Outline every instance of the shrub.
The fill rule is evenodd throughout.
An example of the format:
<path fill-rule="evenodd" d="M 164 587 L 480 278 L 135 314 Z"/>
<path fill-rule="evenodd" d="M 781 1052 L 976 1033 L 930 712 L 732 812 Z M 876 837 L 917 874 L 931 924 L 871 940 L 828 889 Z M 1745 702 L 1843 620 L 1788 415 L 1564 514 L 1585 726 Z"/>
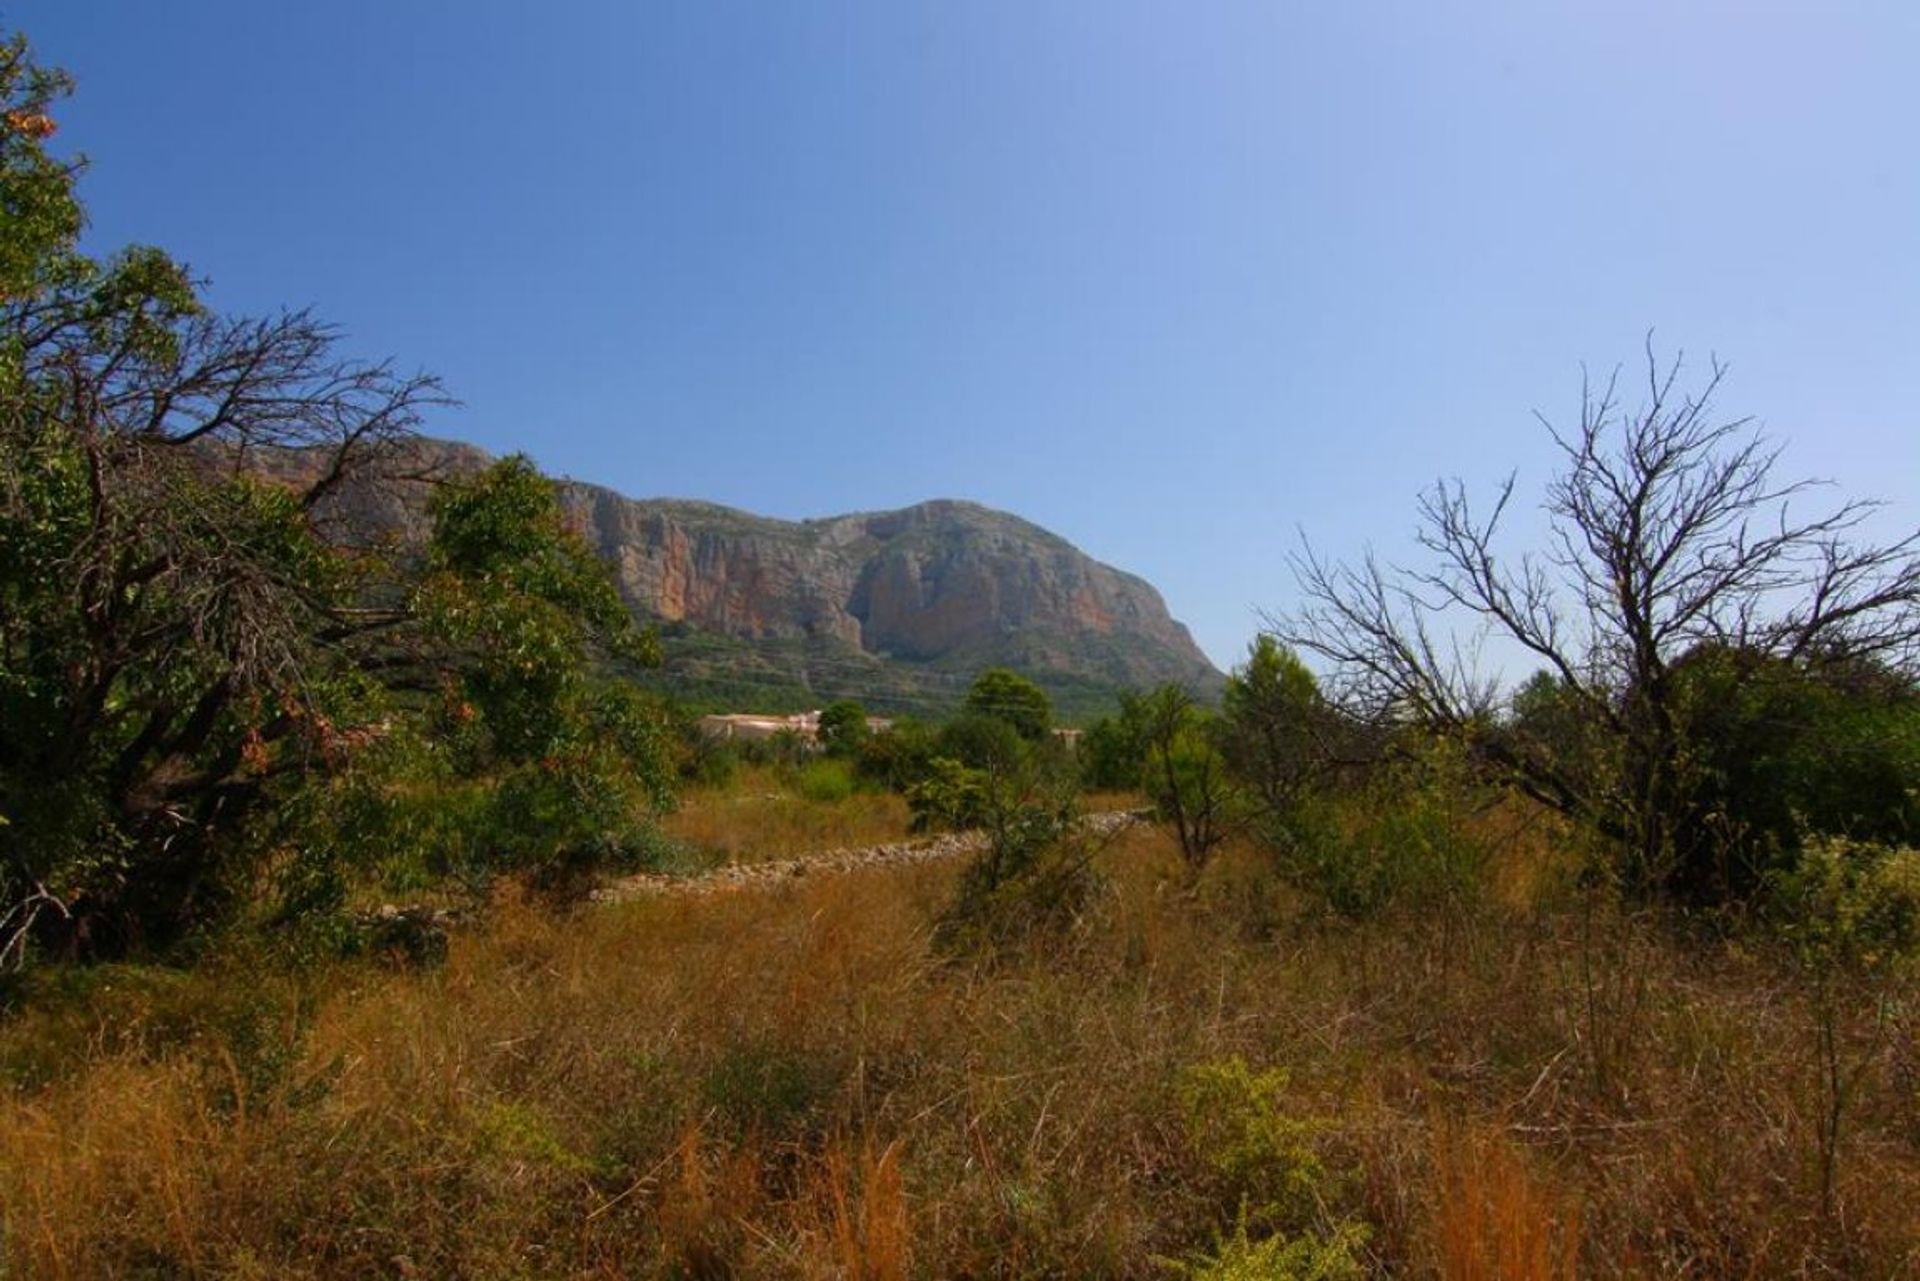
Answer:
<path fill-rule="evenodd" d="M 1370 1239 L 1370 1232 L 1364 1225 L 1344 1220 L 1325 1236 L 1310 1234 L 1294 1236 L 1278 1234 L 1262 1239 L 1251 1239 L 1243 1219 L 1232 1236 L 1220 1239 L 1211 1254 L 1198 1254 L 1185 1261 L 1167 1261 L 1174 1271 L 1195 1281 L 1359 1281 L 1367 1274 L 1355 1253 Z"/>
<path fill-rule="evenodd" d="M 820 740 L 830 754 L 838 756 L 856 756 L 869 733 L 867 715 L 861 704 L 852 700 L 839 700 L 827 706 L 820 714 L 818 728 Z"/>
<path fill-rule="evenodd" d="M 1183 1071 L 1174 1088 L 1190 1148 L 1207 1169 L 1223 1202 L 1233 1205 L 1234 1234 L 1218 1240 L 1212 1254 L 1199 1254 L 1171 1265 L 1185 1276 L 1212 1281 L 1344 1281 L 1365 1275 L 1355 1254 L 1371 1236 L 1365 1225 L 1330 1217 L 1326 1207 L 1337 1191 L 1337 1181 L 1320 1156 L 1319 1143 L 1326 1123 L 1297 1115 L 1285 1105 L 1289 1075 L 1278 1067 L 1257 1072 L 1239 1057 L 1194 1065 Z M 1250 1227 L 1270 1234 L 1260 1238 L 1250 1234 Z"/>
<path fill-rule="evenodd" d="M 1774 904 L 1780 933 L 1794 946 L 1803 964 L 1820 971 L 1837 971 L 1862 977 L 1903 967 L 1920 955 L 1920 850 L 1828 837 L 1808 841 L 1796 869 L 1780 878 Z"/>
<path fill-rule="evenodd" d="M 905 794 L 912 816 L 912 831 L 961 830 L 978 826 L 985 814 L 988 784 L 987 775 L 950 758 L 936 757 L 930 763 L 925 777 L 907 787 Z"/>
<path fill-rule="evenodd" d="M 796 781 L 796 787 L 801 796 L 810 801 L 822 803 L 836 803 L 847 800 L 855 792 L 855 780 L 853 766 L 845 760 L 829 758 L 810 761 L 800 769 Z"/>
<path fill-rule="evenodd" d="M 1238 1058 L 1188 1067 L 1177 1082 L 1176 1095 L 1192 1150 L 1220 1183 L 1223 1194 L 1244 1222 L 1282 1228 L 1300 1227 L 1314 1221 L 1331 1179 L 1315 1145 L 1324 1128 L 1320 1122 L 1299 1117 L 1286 1110 L 1284 1096 L 1290 1079 L 1285 1071 L 1277 1068 L 1256 1072 Z"/>
<path fill-rule="evenodd" d="M 931 728 L 917 720 L 902 718 L 887 729 L 869 735 L 860 743 L 857 760 L 861 776 L 892 790 L 902 792 L 926 776 L 937 753 L 936 735 Z"/>
<path fill-rule="evenodd" d="M 1012 792 L 1004 784 L 987 786 L 982 795 L 988 846 L 963 872 L 955 895 L 936 927 L 935 944 L 950 952 L 962 953 L 1018 944 L 1038 936 L 1054 936 L 1080 919 L 1103 885 L 1091 862 L 1099 849 L 1096 839 L 1079 826 L 1070 795 Z"/>
<path fill-rule="evenodd" d="M 1297 803 L 1285 822 L 1269 827 L 1266 834 L 1282 875 L 1344 917 L 1362 918 L 1404 908 L 1459 908 L 1478 903 L 1485 894 L 1492 849 L 1465 820 L 1482 796 L 1459 752 L 1444 744 L 1433 744 L 1414 758 L 1384 769 L 1358 788 Z"/>

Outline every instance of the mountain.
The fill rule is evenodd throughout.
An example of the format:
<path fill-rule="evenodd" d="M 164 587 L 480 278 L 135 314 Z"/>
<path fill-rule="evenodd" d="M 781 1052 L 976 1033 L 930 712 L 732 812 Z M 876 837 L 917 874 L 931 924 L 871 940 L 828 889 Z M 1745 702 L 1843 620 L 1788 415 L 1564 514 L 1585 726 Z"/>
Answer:
<path fill-rule="evenodd" d="M 614 571 L 622 594 L 637 616 L 660 624 L 669 663 L 646 678 L 703 702 L 778 711 L 850 695 L 878 710 L 939 714 L 953 707 L 981 668 L 1011 666 L 1049 689 L 1067 718 L 1104 709 L 1117 689 L 1177 680 L 1210 698 L 1223 679 L 1148 582 L 1097 561 L 1030 521 L 974 503 L 942 499 L 894 510 L 785 522 L 706 502 L 628 498 L 601 486 L 565 479 L 559 483 L 562 508 Z M 323 515 L 363 534 L 421 535 L 428 482 L 407 478 L 380 485 L 348 485 L 331 498 Z M 486 453 L 461 443 L 421 440 L 411 445 L 400 475 L 429 477 L 471 473 L 491 461 Z M 267 474 L 298 482 L 317 469 L 317 458 L 267 450 L 252 465 Z"/>

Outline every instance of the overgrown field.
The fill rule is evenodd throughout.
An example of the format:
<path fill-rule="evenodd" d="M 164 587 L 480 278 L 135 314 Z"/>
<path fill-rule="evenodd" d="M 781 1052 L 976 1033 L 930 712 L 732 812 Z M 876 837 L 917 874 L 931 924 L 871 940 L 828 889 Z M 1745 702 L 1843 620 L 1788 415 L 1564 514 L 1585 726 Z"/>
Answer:
<path fill-rule="evenodd" d="M 1920 1266 L 1920 1068 L 1911 987 L 1833 993 L 1777 958 L 1608 912 L 1553 875 L 1555 833 L 1510 808 L 1471 819 L 1487 858 L 1484 893 L 1358 922 L 1333 919 L 1279 887 L 1254 849 L 1229 850 L 1191 890 L 1169 837 L 1139 828 L 1098 856 L 1106 888 L 1066 931 L 967 956 L 931 945 L 959 869 L 929 866 L 801 878 L 779 889 L 667 898 L 567 912 L 507 898 L 427 973 L 349 964 L 285 979 L 238 957 L 187 972 L 108 967 L 58 973 L 29 1011 L 0 1028 L 0 1195 L 8 1276 L 256 1277 L 1199 1276 L 1905 1276 Z M 1824 1191 L 1833 1062 L 1843 1091 L 1830 1197 Z"/>

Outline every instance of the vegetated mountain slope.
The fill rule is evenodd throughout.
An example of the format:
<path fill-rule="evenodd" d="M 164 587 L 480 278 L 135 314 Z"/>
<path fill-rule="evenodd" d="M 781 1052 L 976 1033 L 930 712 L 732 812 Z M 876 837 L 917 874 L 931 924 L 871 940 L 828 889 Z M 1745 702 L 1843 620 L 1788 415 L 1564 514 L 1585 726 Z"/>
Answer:
<path fill-rule="evenodd" d="M 1147 582 L 1092 559 L 1055 534 L 1015 516 L 969 502 L 936 500 L 897 510 L 791 522 L 697 501 L 630 499 L 598 485 L 561 481 L 562 506 L 614 569 L 623 595 L 639 617 L 660 622 L 670 662 L 650 679 L 704 701 L 775 709 L 852 695 L 882 710 L 936 712 L 952 707 L 979 669 L 1004 664 L 1050 688 L 1067 716 L 1096 711 L 1120 688 L 1177 680 L 1210 698 L 1221 677 Z M 381 486 L 349 486 L 328 502 L 327 514 L 358 534 L 420 535 L 428 481 L 404 478 Z M 394 471 L 407 476 L 455 475 L 485 466 L 488 456 L 471 446 L 424 439 Z M 314 464 L 303 457 L 265 455 L 257 469 L 293 478 Z"/>

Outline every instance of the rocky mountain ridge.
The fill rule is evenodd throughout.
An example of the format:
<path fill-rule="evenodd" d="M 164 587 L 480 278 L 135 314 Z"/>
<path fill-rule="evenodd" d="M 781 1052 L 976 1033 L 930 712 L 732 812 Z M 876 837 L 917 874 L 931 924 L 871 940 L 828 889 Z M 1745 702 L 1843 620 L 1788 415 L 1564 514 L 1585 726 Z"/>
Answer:
<path fill-rule="evenodd" d="M 1088 557 L 1059 536 L 1019 517 L 970 502 L 938 499 L 895 510 L 787 522 L 697 500 L 628 498 L 602 486 L 562 479 L 562 508 L 614 571 L 622 593 L 639 618 L 658 621 L 693 681 L 734 678 L 748 687 L 795 682 L 807 694 L 875 693 L 861 667 L 917 672 L 893 702 L 947 702 L 980 667 L 1007 664 L 1055 688 L 1114 689 L 1175 680 L 1209 693 L 1221 678 L 1150 583 Z M 362 531 L 419 536 L 431 482 L 413 479 L 347 486 L 329 501 L 327 516 Z M 460 443 L 423 440 L 410 444 L 405 476 L 455 476 L 476 471 L 492 460 L 482 450 Z M 269 454 L 253 462 L 259 471 L 297 482 L 314 460 Z"/>

